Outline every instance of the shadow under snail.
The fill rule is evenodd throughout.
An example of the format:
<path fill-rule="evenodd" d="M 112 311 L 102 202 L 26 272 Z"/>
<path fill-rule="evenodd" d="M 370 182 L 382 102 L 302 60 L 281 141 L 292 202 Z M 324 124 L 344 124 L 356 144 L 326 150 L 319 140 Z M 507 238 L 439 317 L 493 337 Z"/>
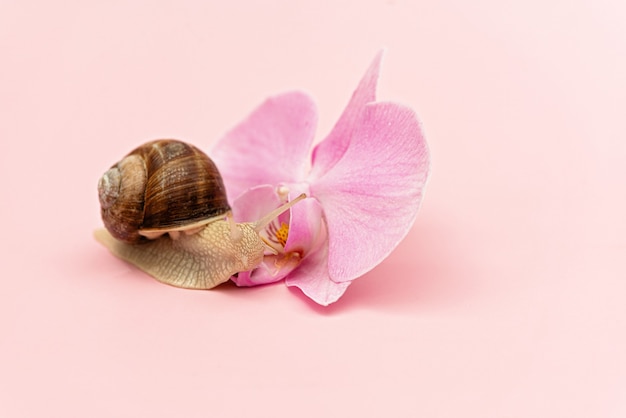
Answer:
<path fill-rule="evenodd" d="M 178 287 L 198 289 L 209 289 L 229 280 L 236 273 L 253 269 L 261 263 L 266 250 L 274 251 L 259 233 L 276 217 L 304 198 L 304 194 L 272 211 L 255 222 L 235 223 L 226 196 L 225 188 L 218 169 L 209 157 L 196 147 L 178 140 L 156 140 L 139 146 L 107 171 L 98 182 L 98 189 L 102 218 L 106 229 L 96 230 L 95 237 L 115 255 L 133 264 L 162 282 Z"/>

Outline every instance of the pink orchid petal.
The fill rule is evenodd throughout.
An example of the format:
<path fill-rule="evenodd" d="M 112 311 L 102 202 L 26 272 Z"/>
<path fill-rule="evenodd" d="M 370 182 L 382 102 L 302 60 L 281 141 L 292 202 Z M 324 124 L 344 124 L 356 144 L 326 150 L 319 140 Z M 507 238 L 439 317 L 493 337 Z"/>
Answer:
<path fill-rule="evenodd" d="M 302 201 L 294 205 L 291 209 L 291 220 L 289 224 L 289 232 L 285 247 L 285 252 L 297 252 L 306 257 L 310 252 L 315 250 L 326 237 L 322 222 L 322 207 L 316 199 L 311 198 L 307 198 Z M 302 184 L 300 185 L 289 185 L 289 195 L 291 200 L 300 194 L 305 192 L 310 197 L 310 191 L 308 185 Z"/>
<path fill-rule="evenodd" d="M 349 281 L 364 274 L 382 261 L 407 234 L 416 217 L 429 171 L 429 153 L 414 112 L 410 109 L 393 103 L 374 103 L 366 106 L 348 148 L 340 161 L 311 187 L 312 193 L 322 203 L 329 233 L 329 254 L 328 267 L 331 278 L 339 282 Z"/>
<path fill-rule="evenodd" d="M 351 282 L 346 282 L 338 283 L 330 279 L 327 268 L 328 245 L 326 240 L 319 250 L 311 254 L 303 260 L 299 267 L 292 272 L 285 280 L 286 285 L 292 287 L 297 287 L 307 296 L 318 304 L 325 306 L 337 301 L 343 294 Z"/>
<path fill-rule="evenodd" d="M 342 114 L 332 130 L 325 140 L 318 144 L 313 151 L 313 167 L 309 178 L 313 180 L 319 177 L 329 170 L 343 155 L 348 146 L 351 136 L 356 124 L 360 119 L 361 112 L 366 104 L 375 101 L 376 97 L 376 87 L 379 74 L 383 51 L 380 51 L 376 56 L 363 77 Z"/>
<path fill-rule="evenodd" d="M 260 219 L 264 216 L 285 202 L 277 195 L 275 186 L 265 184 L 254 187 L 246 191 L 233 201 L 231 206 L 233 213 L 233 217 L 236 222 L 254 222 Z"/>
<path fill-rule="evenodd" d="M 210 154 L 222 174 L 230 203 L 249 188 L 262 184 L 278 184 L 282 182 L 296 182 L 302 180 L 309 169 L 309 154 L 317 123 L 317 111 L 315 105 L 308 95 L 298 92 L 291 92 L 270 98 L 250 114 L 246 120 L 229 132 L 217 142 Z"/>

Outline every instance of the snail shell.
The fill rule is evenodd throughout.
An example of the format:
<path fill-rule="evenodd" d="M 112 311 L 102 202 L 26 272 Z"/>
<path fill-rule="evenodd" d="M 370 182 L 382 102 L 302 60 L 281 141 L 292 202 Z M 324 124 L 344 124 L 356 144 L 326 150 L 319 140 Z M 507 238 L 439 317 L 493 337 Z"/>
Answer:
<path fill-rule="evenodd" d="M 111 167 L 100 179 L 98 189 L 102 218 L 106 228 L 112 236 L 121 241 L 132 244 L 147 242 L 168 232 L 175 239 L 182 233 L 191 234 L 201 230 L 206 224 L 224 217 L 231 209 L 227 201 L 225 188 L 220 174 L 216 166 L 207 155 L 192 145 L 176 140 L 156 140 L 140 146 L 132 151 L 119 162 Z"/>

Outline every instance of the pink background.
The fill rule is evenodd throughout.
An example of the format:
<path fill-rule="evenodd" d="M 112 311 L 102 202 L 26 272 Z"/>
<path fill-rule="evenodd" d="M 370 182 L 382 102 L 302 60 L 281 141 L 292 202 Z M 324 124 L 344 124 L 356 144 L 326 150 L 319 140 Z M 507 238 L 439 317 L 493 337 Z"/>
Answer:
<path fill-rule="evenodd" d="M 626 86 L 626 9 L 620 0 L 558 1 L 309 1 L 203 2 L 179 1 L 45 2 L 1 0 L 0 9 L 0 155 L 2 287 L 0 294 L 0 417 L 171 417 L 239 416 L 472 417 L 625 417 L 626 411 L 626 139 L 624 134 Z M 422 210 L 408 237 L 384 263 L 351 286 L 343 299 L 324 310 L 281 284 L 245 290 L 226 285 L 213 291 L 186 291 L 162 285 L 110 255 L 92 239 L 92 230 L 101 225 L 95 184 L 104 170 L 138 143 L 160 137 L 180 137 L 206 149 L 267 96 L 295 88 L 311 92 L 320 107 L 319 139 L 329 130 L 379 48 L 387 47 L 378 96 L 410 105 L 418 112 L 432 152 L 433 169 Z"/>

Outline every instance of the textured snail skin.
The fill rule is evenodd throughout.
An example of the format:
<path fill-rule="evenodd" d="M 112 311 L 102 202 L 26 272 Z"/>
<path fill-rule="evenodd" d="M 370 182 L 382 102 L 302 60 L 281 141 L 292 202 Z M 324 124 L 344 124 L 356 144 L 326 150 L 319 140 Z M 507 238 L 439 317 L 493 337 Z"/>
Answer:
<path fill-rule="evenodd" d="M 232 275 L 238 272 L 250 270 L 258 266 L 263 259 L 264 245 L 255 229 L 255 223 L 232 224 L 224 220 L 210 223 L 198 233 L 187 235 L 182 235 L 177 239 L 172 239 L 166 236 L 138 245 L 128 244 L 115 239 L 108 231 L 101 229 L 95 231 L 95 238 L 109 249 L 114 255 L 131 263 L 163 283 L 178 287 L 194 289 L 209 289 L 229 280 Z"/>

